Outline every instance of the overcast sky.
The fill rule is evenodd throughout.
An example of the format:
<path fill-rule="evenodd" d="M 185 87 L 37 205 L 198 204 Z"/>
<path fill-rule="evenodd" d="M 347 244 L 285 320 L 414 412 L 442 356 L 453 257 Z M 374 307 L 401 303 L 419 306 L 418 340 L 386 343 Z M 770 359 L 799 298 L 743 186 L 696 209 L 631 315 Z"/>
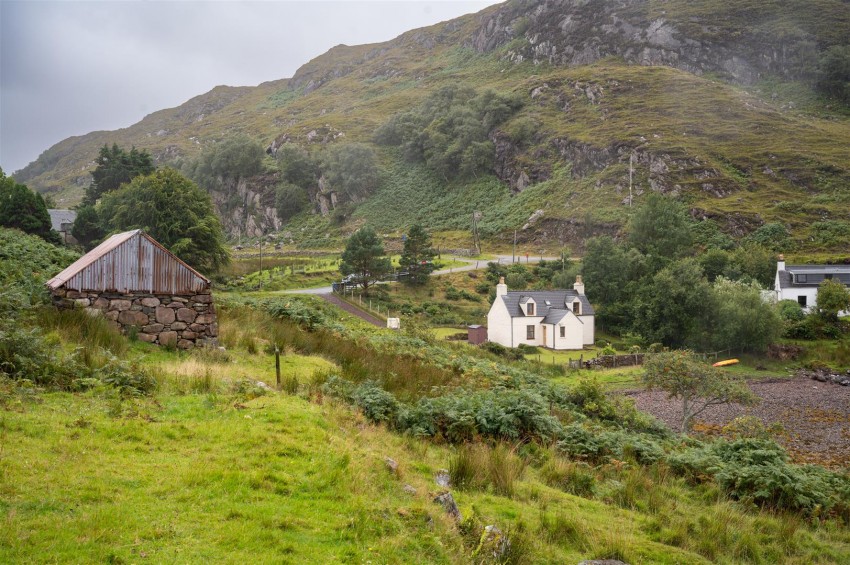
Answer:
<path fill-rule="evenodd" d="M 496 1 L 326 1 L 196 2 L 192 1 L 144 2 L 18 1 L 0 0 L 0 165 L 7 174 L 19 170 L 52 145 L 72 135 L 129 126 L 153 111 L 176 106 L 219 85 L 245 86 L 292 76 L 298 67 L 337 44 L 354 45 L 388 40 L 404 32 L 480 10 Z"/>

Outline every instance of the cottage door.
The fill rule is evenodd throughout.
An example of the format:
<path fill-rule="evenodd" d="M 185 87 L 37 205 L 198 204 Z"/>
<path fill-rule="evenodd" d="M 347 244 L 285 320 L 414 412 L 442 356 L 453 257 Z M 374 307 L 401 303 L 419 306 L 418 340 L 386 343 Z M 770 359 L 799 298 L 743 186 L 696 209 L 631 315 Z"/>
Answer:
<path fill-rule="evenodd" d="M 543 347 L 547 347 L 547 328 L 544 324 L 544 326 L 542 326 L 542 343 Z"/>

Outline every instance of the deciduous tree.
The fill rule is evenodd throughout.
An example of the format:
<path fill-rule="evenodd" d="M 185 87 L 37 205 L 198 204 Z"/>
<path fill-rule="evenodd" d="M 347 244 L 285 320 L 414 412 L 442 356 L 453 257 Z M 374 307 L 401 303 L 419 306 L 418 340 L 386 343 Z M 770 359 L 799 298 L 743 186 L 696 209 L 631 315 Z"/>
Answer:
<path fill-rule="evenodd" d="M 850 292 L 842 282 L 835 280 L 825 280 L 818 286 L 817 299 L 817 310 L 819 315 L 827 322 L 837 322 L 839 312 L 850 310 Z"/>
<path fill-rule="evenodd" d="M 214 272 L 227 263 L 228 259 L 220 222 L 214 211 L 210 196 L 194 183 L 172 168 L 163 168 L 149 175 L 137 177 L 126 186 L 103 197 L 99 212 L 107 229 L 119 231 L 141 228 L 167 248 L 189 264 L 203 272 Z"/>
<path fill-rule="evenodd" d="M 680 426 L 681 433 L 687 433 L 690 429 L 693 419 L 710 407 L 734 402 L 747 405 L 755 403 L 755 397 L 746 385 L 726 372 L 712 367 L 703 361 L 696 359 L 690 351 L 681 350 L 654 354 L 645 361 L 642 381 L 648 390 L 659 390 L 667 393 L 669 398 L 682 400 L 682 416 Z"/>
<path fill-rule="evenodd" d="M 52 224 L 43 199 L 41 195 L 31 190 L 26 186 L 18 183 L 11 177 L 7 177 L 0 168 L 0 226 L 19 229 L 23 231 L 40 237 L 52 243 L 61 243 L 58 234 L 52 230 Z"/>

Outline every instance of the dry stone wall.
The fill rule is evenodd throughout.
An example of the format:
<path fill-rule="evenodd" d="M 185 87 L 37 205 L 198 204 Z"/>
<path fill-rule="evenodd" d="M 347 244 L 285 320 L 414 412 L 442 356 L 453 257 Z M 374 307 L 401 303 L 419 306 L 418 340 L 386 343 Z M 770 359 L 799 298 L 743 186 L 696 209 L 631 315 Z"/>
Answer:
<path fill-rule="evenodd" d="M 102 292 L 80 292 L 72 290 L 58 289 L 52 292 L 54 304 L 61 308 L 85 308 L 90 315 L 104 316 L 114 328 L 125 334 L 133 331 L 141 341 L 188 350 L 196 346 L 217 344 L 218 326 L 212 296 L 209 292 L 184 296 L 144 294 L 126 294 Z"/>

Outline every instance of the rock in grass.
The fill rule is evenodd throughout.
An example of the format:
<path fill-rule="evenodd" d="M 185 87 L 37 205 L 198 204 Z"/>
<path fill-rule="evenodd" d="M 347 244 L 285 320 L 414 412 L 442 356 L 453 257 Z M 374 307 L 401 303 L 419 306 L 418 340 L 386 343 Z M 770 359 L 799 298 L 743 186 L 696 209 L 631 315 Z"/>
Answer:
<path fill-rule="evenodd" d="M 403 491 L 408 494 L 412 495 L 416 495 L 417 493 L 417 489 L 411 485 L 407 484 L 403 486 Z"/>
<path fill-rule="evenodd" d="M 445 492 L 438 495 L 434 498 L 434 502 L 441 504 L 447 514 L 448 514 L 458 522 L 462 521 L 462 516 L 458 507 L 451 493 Z"/>
<path fill-rule="evenodd" d="M 394 474 L 398 472 L 398 464 L 396 461 L 389 457 L 384 457 L 384 460 L 388 469 Z"/>
<path fill-rule="evenodd" d="M 437 472 L 435 479 L 437 485 L 445 488 L 449 487 L 450 483 L 450 476 L 448 470 L 442 469 Z"/>

